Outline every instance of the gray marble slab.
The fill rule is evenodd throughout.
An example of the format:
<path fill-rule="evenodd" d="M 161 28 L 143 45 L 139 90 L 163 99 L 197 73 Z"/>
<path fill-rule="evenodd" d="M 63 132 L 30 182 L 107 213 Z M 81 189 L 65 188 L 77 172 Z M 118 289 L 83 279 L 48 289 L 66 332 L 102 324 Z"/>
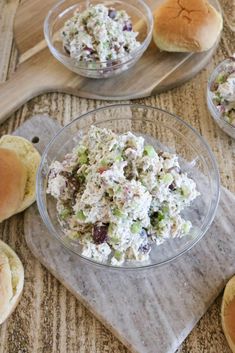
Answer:
<path fill-rule="evenodd" d="M 174 262 L 155 269 L 134 272 L 107 270 L 86 263 L 63 248 L 47 231 L 39 215 L 36 204 L 25 213 L 25 233 L 27 244 L 35 256 L 51 272 L 130 349 L 137 353 L 173 353 L 186 337 L 217 296 L 227 281 L 235 272 L 235 220 L 234 216 L 235 198 L 227 189 L 221 188 L 221 198 L 216 217 L 210 229 L 200 242 L 191 250 Z M 39 137 L 38 148 L 41 152 L 51 136 L 59 127 L 53 120 L 46 117 L 35 117 L 25 123 L 16 133 L 31 139 L 35 136 Z"/>

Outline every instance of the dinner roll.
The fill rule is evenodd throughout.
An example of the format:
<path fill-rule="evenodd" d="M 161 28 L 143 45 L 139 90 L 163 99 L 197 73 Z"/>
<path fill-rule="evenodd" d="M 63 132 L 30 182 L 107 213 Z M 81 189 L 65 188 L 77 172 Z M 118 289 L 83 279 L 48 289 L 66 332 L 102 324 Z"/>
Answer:
<path fill-rule="evenodd" d="M 223 22 L 221 14 L 211 5 L 209 4 L 207 0 L 164 0 L 166 1 L 154 10 L 154 25 L 153 38 L 156 45 L 162 50 L 173 52 L 201 52 L 210 49 L 216 42 L 219 36 L 223 26 Z"/>
<path fill-rule="evenodd" d="M 5 148 L 0 147 L 0 222 L 16 213 L 18 208 L 21 207 L 24 198 L 27 176 L 27 172 L 26 168 L 19 158 L 17 154 L 13 151 Z"/>
<path fill-rule="evenodd" d="M 0 240 L 0 324 L 2 324 L 9 316 L 13 311 L 17 305 L 21 295 L 23 289 L 24 279 L 24 271 L 23 266 L 20 260 L 14 251 L 6 244 Z"/>
<path fill-rule="evenodd" d="M 222 304 L 221 313 L 222 324 L 223 330 L 229 345 L 233 353 L 235 353 L 235 276 L 230 279 L 230 280 L 227 284 L 224 292 Z"/>
<path fill-rule="evenodd" d="M 35 201 L 36 197 L 36 175 L 38 167 L 40 163 L 41 158 L 39 153 L 36 149 L 31 142 L 22 137 L 10 135 L 5 135 L 0 138 L 0 146 L 11 150 L 15 152 L 25 167 L 27 172 L 27 179 L 25 187 L 24 195 L 23 199 L 16 212 L 17 213 L 22 211 L 31 205 Z"/>

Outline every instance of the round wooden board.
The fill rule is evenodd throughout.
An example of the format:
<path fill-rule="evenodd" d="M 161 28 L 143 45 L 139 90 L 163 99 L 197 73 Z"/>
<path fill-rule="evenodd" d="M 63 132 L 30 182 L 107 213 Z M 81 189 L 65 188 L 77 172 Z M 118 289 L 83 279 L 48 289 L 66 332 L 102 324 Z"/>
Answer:
<path fill-rule="evenodd" d="M 170 89 L 177 86 L 190 79 L 203 69 L 210 60 L 216 48 L 218 43 L 210 50 L 199 54 L 185 53 L 176 53 L 160 52 L 153 42 L 135 66 L 131 69 L 116 77 L 107 79 L 88 79 L 75 74 L 67 69 L 52 56 L 47 47 L 43 35 L 43 22 L 48 10 L 58 1 L 54 0 L 44 0 L 43 3 L 39 0 L 24 0 L 20 4 L 16 14 L 14 26 L 14 36 L 20 56 L 20 63 L 16 72 L 9 81 L 0 86 L 0 122 L 3 120 L 31 98 L 42 93 L 56 91 L 68 93 L 87 98 L 110 100 L 127 100 L 145 97 Z M 147 0 L 150 7 L 153 9 L 163 0 Z M 220 6 L 217 0 L 210 0 L 211 4 L 213 5 L 221 12 Z"/>
<path fill-rule="evenodd" d="M 160 92 L 174 87 L 191 78 L 204 68 L 212 56 L 217 46 L 217 43 L 211 50 L 198 54 L 189 54 L 160 52 L 152 41 L 146 52 L 133 69 L 118 76 L 113 78 L 100 80 L 86 79 L 83 84 L 86 88 L 86 92 L 85 97 L 92 98 L 98 93 L 99 98 L 110 99 L 128 99 L 146 96 Z M 25 0 L 20 4 L 16 15 L 14 29 L 14 36 L 17 46 L 21 55 L 24 55 L 34 47 L 41 48 L 44 37 L 42 28 L 44 19 L 49 10 L 58 0 L 44 0 L 43 3 L 39 0 Z M 163 1 L 161 0 L 147 0 L 148 5 L 153 9 Z M 220 6 L 217 0 L 210 0 L 211 4 L 221 12 Z M 74 94 L 79 94 L 75 86 Z M 64 83 L 64 89 L 68 88 L 67 84 L 68 83 Z M 69 92 L 71 88 L 73 91 L 73 87 L 69 87 Z"/>

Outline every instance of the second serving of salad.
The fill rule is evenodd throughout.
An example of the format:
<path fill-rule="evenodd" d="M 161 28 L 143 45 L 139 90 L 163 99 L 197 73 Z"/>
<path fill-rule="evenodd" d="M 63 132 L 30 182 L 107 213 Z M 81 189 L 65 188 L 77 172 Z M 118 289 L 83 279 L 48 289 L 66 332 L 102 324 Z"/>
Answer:
<path fill-rule="evenodd" d="M 210 88 L 211 90 L 212 100 L 218 111 L 221 115 L 221 118 L 228 122 L 235 128 L 235 57 L 231 57 L 230 60 L 226 60 L 226 64 L 222 63 L 223 68 L 218 74 L 215 79 Z"/>
<path fill-rule="evenodd" d="M 144 138 L 137 136 L 130 132 L 118 135 L 110 130 L 92 126 L 71 153 L 66 155 L 63 161 L 55 161 L 51 164 L 48 179 L 47 193 L 52 195 L 56 200 L 59 221 L 66 236 L 77 240 L 82 245 L 82 255 L 100 262 L 109 262 L 113 265 L 119 266 L 125 261 L 141 261 L 148 260 L 151 249 L 154 244 L 159 245 L 167 239 L 186 236 L 190 230 L 192 224 L 181 216 L 181 211 L 186 207 L 199 195 L 195 182 L 182 171 L 179 164 L 177 155 L 161 151 L 156 151 L 152 145 L 146 144 Z"/>
<path fill-rule="evenodd" d="M 99 62 L 103 63 L 103 67 L 109 66 L 109 62 L 116 60 L 117 64 L 120 59 L 132 52 L 141 45 L 140 43 L 136 38 L 139 34 L 133 30 L 131 20 L 128 14 L 123 10 L 117 10 L 113 8 L 109 8 L 100 3 L 96 5 L 90 5 L 84 12 L 76 11 L 71 19 L 67 20 L 61 32 L 64 48 L 68 54 L 79 62 L 83 61 L 90 62 Z"/>

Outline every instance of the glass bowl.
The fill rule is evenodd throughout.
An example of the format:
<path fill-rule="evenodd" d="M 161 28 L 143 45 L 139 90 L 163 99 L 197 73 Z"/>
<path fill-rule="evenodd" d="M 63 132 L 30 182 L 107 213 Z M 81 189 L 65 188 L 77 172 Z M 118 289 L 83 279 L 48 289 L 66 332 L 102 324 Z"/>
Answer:
<path fill-rule="evenodd" d="M 223 131 L 235 139 L 235 126 L 233 125 L 229 122 L 224 119 L 222 115 L 222 111 L 221 113 L 216 106 L 213 101 L 213 95 L 212 90 L 211 90 L 215 83 L 215 81 L 219 74 L 223 72 L 226 72 L 231 65 L 232 61 L 234 66 L 234 59 L 227 59 L 223 61 L 214 69 L 214 70 L 211 75 L 208 82 L 207 89 L 207 105 L 210 112 L 215 121 Z"/>
<path fill-rule="evenodd" d="M 160 109 L 148 106 L 131 104 L 117 104 L 91 111 L 77 118 L 58 132 L 45 149 L 37 175 L 36 190 L 38 207 L 42 218 L 50 233 L 63 244 L 66 248 L 87 261 L 113 268 L 129 269 L 146 268 L 154 266 L 158 266 L 173 260 L 193 247 L 202 237 L 208 229 L 214 218 L 219 199 L 220 189 L 219 175 L 215 159 L 208 145 L 198 133 L 186 123 L 176 116 Z M 80 243 L 65 236 L 57 219 L 56 203 L 55 199 L 46 193 L 46 187 L 50 164 L 55 160 L 61 161 L 67 153 L 73 149 L 92 124 L 100 127 L 112 129 L 115 133 L 122 133 L 130 131 L 137 135 L 142 136 L 155 147 L 170 152 L 177 153 L 182 170 L 187 172 L 190 177 L 195 181 L 200 194 L 183 213 L 184 218 L 190 220 L 193 225 L 189 234 L 181 238 L 169 239 L 161 245 L 154 245 L 150 253 L 150 260 L 143 262 L 126 262 L 118 268 L 107 263 L 100 263 L 82 256 Z"/>
<path fill-rule="evenodd" d="M 44 23 L 44 33 L 47 44 L 53 56 L 63 64 L 70 70 L 82 76 L 93 78 L 106 78 L 114 76 L 121 73 L 130 68 L 138 61 L 147 48 L 152 38 L 153 22 L 153 17 L 150 8 L 141 0 L 130 0 L 126 1 L 116 0 L 63 0 L 53 7 L 49 12 Z M 73 16 L 75 9 L 80 9 L 78 10 L 83 11 L 90 5 L 101 4 L 118 9 L 122 9 L 126 11 L 131 18 L 134 30 L 139 32 L 137 39 L 141 42 L 141 45 L 132 52 L 126 55 L 122 59 L 111 60 L 104 62 L 95 61 L 91 62 L 79 61 L 73 58 L 64 50 L 60 32 L 65 22 Z"/>

